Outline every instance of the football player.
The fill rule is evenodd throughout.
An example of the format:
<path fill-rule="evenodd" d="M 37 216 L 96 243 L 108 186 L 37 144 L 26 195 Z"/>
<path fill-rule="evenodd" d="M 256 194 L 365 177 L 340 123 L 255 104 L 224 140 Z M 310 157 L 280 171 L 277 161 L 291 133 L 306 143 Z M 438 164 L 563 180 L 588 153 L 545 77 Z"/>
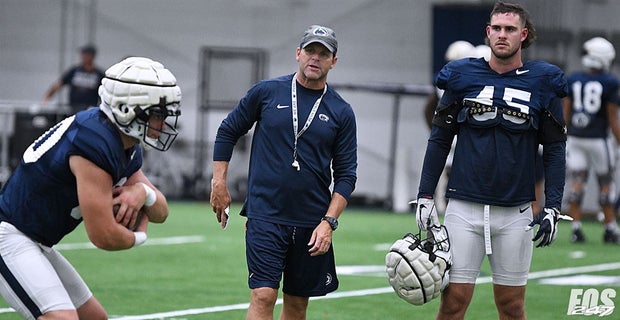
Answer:
<path fill-rule="evenodd" d="M 120 250 L 134 247 L 146 242 L 147 218 L 133 231 L 139 212 L 144 212 L 150 222 L 160 223 L 167 219 L 168 209 L 166 199 L 142 172 L 142 147 L 166 151 L 177 136 L 176 123 L 180 110 L 181 92 L 172 73 L 159 63 L 147 58 L 130 57 L 109 68 L 98 90 L 102 101 L 100 107 L 79 112 L 58 123 L 29 146 L 12 176 L 0 193 L 0 292 L 9 305 L 26 319 L 107 319 L 106 312 L 73 267 L 53 246 L 83 221 L 89 239 L 96 247 L 107 250 Z M 115 217 L 112 210 L 114 205 L 120 205 Z"/>
<path fill-rule="evenodd" d="M 462 59 L 448 63 L 436 77 L 435 85 L 445 90 L 436 110 L 423 164 L 417 202 L 416 219 L 420 230 L 439 224 L 433 196 L 454 136 L 458 135 L 446 196 L 449 200 L 446 210 L 444 222 L 450 236 L 453 263 L 450 273 L 450 284 L 443 292 L 437 319 L 463 319 L 472 297 L 476 280 L 484 257 L 488 257 L 492 271 L 494 299 L 500 319 L 525 319 L 525 290 L 533 249 L 532 241 L 538 241 L 537 247 L 549 246 L 555 239 L 562 200 L 565 172 L 565 146 L 566 136 L 560 97 L 567 95 L 567 84 L 562 71 L 557 66 L 541 61 L 522 61 L 522 51 L 535 41 L 536 32 L 525 8 L 518 4 L 498 2 L 493 6 L 486 32 L 487 40 L 492 52 L 488 62 L 483 58 Z M 546 201 L 543 210 L 534 220 L 530 203 L 535 199 L 535 158 L 539 143 L 544 146 L 543 151 L 546 187 L 545 191 Z M 530 229 L 539 223 L 538 231 L 534 237 Z"/>
<path fill-rule="evenodd" d="M 585 70 L 572 73 L 567 78 L 569 85 L 569 95 L 564 100 L 564 111 L 568 129 L 567 154 L 567 168 L 572 178 L 572 182 L 568 199 L 570 214 L 574 219 L 572 238 L 572 242 L 585 242 L 586 239 L 581 227 L 582 212 L 581 207 L 584 195 L 584 188 L 591 168 L 596 175 L 599 187 L 599 204 L 604 215 L 604 232 L 603 239 L 604 243 L 620 243 L 615 216 L 614 203 L 615 194 L 612 189 L 615 160 L 615 153 L 608 138 L 609 130 L 613 134 L 616 144 L 620 144 L 620 125 L 618 121 L 617 106 L 619 79 L 608 71 L 615 56 L 615 49 L 609 41 L 601 37 L 596 37 L 586 41 L 583 46 L 582 64 Z"/>

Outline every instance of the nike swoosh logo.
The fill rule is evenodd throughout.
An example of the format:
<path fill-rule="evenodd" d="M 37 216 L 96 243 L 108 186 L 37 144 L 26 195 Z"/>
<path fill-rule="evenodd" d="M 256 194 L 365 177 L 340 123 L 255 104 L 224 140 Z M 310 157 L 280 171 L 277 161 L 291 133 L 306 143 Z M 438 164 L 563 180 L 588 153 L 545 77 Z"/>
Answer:
<path fill-rule="evenodd" d="M 515 71 L 516 75 L 519 75 L 524 74 L 530 71 L 529 69 L 527 70 L 517 70 Z"/>
<path fill-rule="evenodd" d="M 278 104 L 276 107 L 278 109 L 282 109 L 290 107 L 287 105 L 282 105 Z"/>
<path fill-rule="evenodd" d="M 521 213 L 525 213 L 523 212 L 527 211 L 527 209 L 531 206 L 527 206 L 527 207 L 521 209 L 520 207 L 519 212 Z"/>

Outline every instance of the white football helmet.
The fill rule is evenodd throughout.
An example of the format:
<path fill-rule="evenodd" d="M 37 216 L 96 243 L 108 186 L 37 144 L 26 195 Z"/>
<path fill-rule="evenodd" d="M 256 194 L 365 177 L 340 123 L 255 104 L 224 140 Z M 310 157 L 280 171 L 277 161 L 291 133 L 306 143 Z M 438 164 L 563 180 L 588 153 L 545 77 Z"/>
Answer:
<path fill-rule="evenodd" d="M 475 57 L 478 58 L 483 58 L 487 61 L 489 61 L 492 53 L 492 51 L 490 47 L 484 44 L 480 44 L 482 45 L 479 45 L 474 48 L 475 52 Z"/>
<path fill-rule="evenodd" d="M 394 243 L 386 256 L 386 267 L 389 283 L 399 297 L 413 305 L 422 305 L 439 296 L 441 292 L 449 284 L 449 270 L 452 264 L 450 245 L 446 228 L 442 226 L 430 226 L 427 239 L 421 239 L 420 233 L 416 235 L 409 233 Z"/>
<path fill-rule="evenodd" d="M 445 55 L 445 59 L 447 62 L 456 60 L 475 56 L 475 48 L 470 42 L 462 40 L 457 40 L 450 44 L 446 50 Z"/>
<path fill-rule="evenodd" d="M 601 70 L 609 70 L 612 62 L 615 57 L 615 50 L 613 44 L 604 38 L 600 37 L 595 37 L 583 43 L 583 48 L 582 65 L 586 68 L 596 69 Z"/>
<path fill-rule="evenodd" d="M 99 91 L 101 102 L 100 108 L 117 127 L 124 133 L 139 140 L 145 148 L 154 148 L 161 151 L 169 150 L 178 133 L 176 127 L 180 112 L 181 90 L 177 85 L 175 76 L 160 63 L 144 57 L 129 57 L 107 69 Z M 151 121 L 158 122 L 156 126 Z M 152 136 L 148 136 L 149 130 Z"/>

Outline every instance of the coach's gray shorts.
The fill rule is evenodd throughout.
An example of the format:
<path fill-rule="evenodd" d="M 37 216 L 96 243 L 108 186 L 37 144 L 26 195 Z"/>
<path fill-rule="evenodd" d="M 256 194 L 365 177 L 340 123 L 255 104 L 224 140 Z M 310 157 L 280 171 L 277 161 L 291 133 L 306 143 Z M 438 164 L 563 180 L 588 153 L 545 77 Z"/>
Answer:
<path fill-rule="evenodd" d="M 44 246 L 35 242 L 7 222 L 0 222 L 0 292 L 8 304 L 12 307 L 26 319 L 35 319 L 41 314 L 56 310 L 72 310 L 83 305 L 92 295 L 86 284 L 71 265 L 56 249 Z"/>
<path fill-rule="evenodd" d="M 508 286 L 521 286 L 526 284 L 532 256 L 533 245 L 531 240 L 533 231 L 525 231 L 525 227 L 532 221 L 532 211 L 529 203 L 514 207 L 491 206 L 459 200 L 450 199 L 446 210 L 444 223 L 449 233 L 453 263 L 450 273 L 450 283 L 475 283 L 479 273 L 484 256 L 488 255 L 492 273 L 493 283 Z"/>

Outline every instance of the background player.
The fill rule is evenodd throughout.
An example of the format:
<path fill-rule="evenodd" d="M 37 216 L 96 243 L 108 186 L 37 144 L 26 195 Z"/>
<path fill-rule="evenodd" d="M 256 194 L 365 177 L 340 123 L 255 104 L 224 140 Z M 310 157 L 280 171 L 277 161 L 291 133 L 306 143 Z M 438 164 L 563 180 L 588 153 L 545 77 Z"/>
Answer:
<path fill-rule="evenodd" d="M 247 320 L 272 319 L 281 279 L 283 275 L 283 307 L 280 319 L 305 319 L 309 297 L 324 295 L 337 289 L 338 285 L 332 241 L 332 233 L 338 226 L 338 218 L 346 206 L 356 181 L 357 155 L 356 124 L 352 108 L 326 83 L 328 72 L 336 65 L 338 44 L 333 30 L 323 26 L 313 25 L 306 30 L 296 51 L 298 69 L 296 73 L 260 82 L 250 89 L 219 126 L 214 149 L 213 180 L 210 201 L 218 220 L 224 228 L 228 218 L 226 211 L 231 201 L 226 185 L 227 169 L 235 143 L 255 124 L 249 168 L 248 194 L 242 214 L 247 215 L 246 250 L 251 294 Z M 333 176 L 333 191 L 329 190 Z"/>
<path fill-rule="evenodd" d="M 487 61 L 489 61 L 491 50 L 487 45 L 482 44 L 474 47 L 469 41 L 457 40 L 450 44 L 446 50 L 444 57 L 446 62 L 449 62 L 466 58 L 483 58 Z M 435 202 L 437 206 L 437 210 L 441 213 L 445 212 L 447 202 L 445 197 L 446 185 L 449 177 L 454 153 L 456 141 L 453 141 L 451 150 L 446 161 L 445 168 L 439 180 L 435 194 Z M 425 109 L 425 115 L 429 129 L 432 128 L 432 121 L 435 109 L 442 95 L 444 90 L 435 87 L 435 90 L 427 98 Z"/>
<path fill-rule="evenodd" d="M 81 63 L 72 67 L 63 74 L 60 79 L 55 82 L 46 93 L 42 103 L 44 105 L 65 85 L 69 85 L 69 104 L 71 108 L 71 115 L 86 108 L 98 106 L 99 102 L 98 88 L 104 76 L 104 72 L 97 67 L 94 62 L 97 53 L 96 48 L 92 45 L 87 45 L 81 48 L 80 53 Z"/>
<path fill-rule="evenodd" d="M 444 222 L 449 234 L 453 259 L 449 285 L 443 292 L 437 319 L 463 319 L 472 297 L 476 280 L 484 255 L 488 257 L 492 271 L 494 299 L 500 319 L 525 319 L 525 291 L 532 254 L 532 241 L 540 240 L 537 246 L 548 246 L 555 240 L 564 185 L 565 167 L 565 135 L 560 98 L 567 94 L 567 84 L 559 67 L 540 61 L 522 62 L 522 51 L 536 40 L 536 32 L 527 12 L 521 5 L 497 2 L 493 8 L 486 34 L 492 53 L 488 63 L 483 59 L 462 59 L 447 64 L 436 77 L 436 85 L 445 91 L 437 107 L 423 165 L 417 202 L 416 219 L 420 230 L 439 223 L 433 199 L 434 192 L 454 136 L 458 135 L 454 158 L 446 195 L 449 199 Z M 546 185 L 545 191 L 546 201 L 544 210 L 532 221 L 531 201 L 535 199 L 535 158 L 539 143 L 543 144 Z M 537 234 L 533 238 L 530 229 L 536 224 L 540 224 Z"/>
<path fill-rule="evenodd" d="M 448 62 L 470 57 L 474 57 L 476 54 L 476 48 L 470 42 L 463 40 L 458 40 L 451 43 L 446 50 L 444 57 L 445 61 Z M 440 98 L 443 93 L 443 90 L 435 87 L 433 93 L 429 94 L 427 98 L 424 111 L 427 125 L 428 125 L 429 129 L 432 127 L 432 121 L 435 110 Z"/>
<path fill-rule="evenodd" d="M 596 175 L 599 186 L 599 201 L 604 217 L 604 229 L 603 242 L 608 243 L 620 243 L 614 208 L 614 190 L 612 190 L 614 173 L 615 155 L 608 137 L 610 128 L 615 140 L 616 144 L 620 144 L 620 125 L 618 121 L 618 107 L 616 103 L 618 96 L 619 82 L 617 78 L 608 71 L 615 56 L 615 49 L 609 41 L 601 37 L 594 37 L 583 44 L 584 54 L 582 58 L 582 63 L 584 70 L 573 73 L 568 77 L 569 87 L 569 96 L 564 99 L 564 112 L 568 126 L 567 157 L 567 168 L 572 178 L 571 188 L 568 198 L 570 215 L 574 218 L 572 238 L 572 242 L 585 242 L 586 238 L 581 227 L 582 209 L 581 207 L 585 192 L 584 188 L 588 178 L 590 168 Z"/>
<path fill-rule="evenodd" d="M 142 146 L 167 150 L 177 134 L 175 128 L 181 95 L 174 76 L 159 63 L 146 58 L 128 58 L 108 69 L 99 90 L 102 100 L 101 106 L 83 111 L 60 122 L 32 144 L 26 151 L 21 162 L 0 194 L 0 292 L 9 305 L 27 319 L 108 319 L 104 309 L 72 266 L 53 246 L 83 221 L 89 239 L 98 248 L 109 250 L 128 249 L 141 244 L 146 240 L 147 219 L 143 219 L 135 232 L 130 231 L 135 226 L 139 211 L 143 211 L 151 222 L 162 223 L 168 216 L 168 207 L 164 195 L 156 189 L 142 171 Z M 114 219 L 113 205 L 120 206 Z"/>

